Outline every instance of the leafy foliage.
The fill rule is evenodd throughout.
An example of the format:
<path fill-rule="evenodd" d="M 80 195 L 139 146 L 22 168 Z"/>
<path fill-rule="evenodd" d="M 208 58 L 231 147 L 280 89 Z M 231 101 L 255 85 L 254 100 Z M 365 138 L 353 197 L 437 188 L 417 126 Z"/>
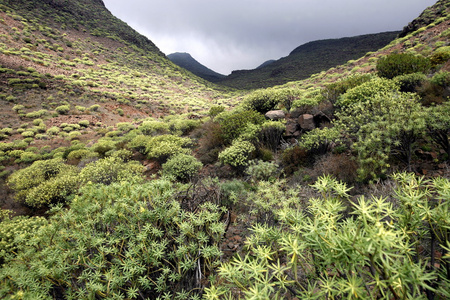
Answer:
<path fill-rule="evenodd" d="M 232 145 L 227 148 L 219 153 L 219 160 L 224 164 L 228 164 L 231 166 L 238 168 L 244 167 L 248 165 L 248 162 L 252 152 L 256 150 L 255 146 L 251 143 L 247 141 L 235 140 Z"/>
<path fill-rule="evenodd" d="M 172 157 L 165 163 L 162 166 L 163 173 L 167 175 L 172 176 L 180 180 L 184 180 L 188 179 L 197 173 L 203 164 L 194 157 L 186 154 L 180 153 Z"/>
<path fill-rule="evenodd" d="M 417 251 L 421 242 L 429 241 L 433 250 L 438 244 L 447 247 L 448 213 L 448 191 L 449 180 L 441 178 L 428 182 L 411 174 L 403 173 L 395 177 L 399 185 L 395 195 L 400 207 L 395 208 L 391 203 L 380 197 L 369 199 L 361 197 L 351 205 L 351 215 L 344 214 L 345 204 L 350 188 L 328 176 L 321 177 L 313 186 L 321 195 L 319 199 L 310 199 L 307 208 L 295 194 L 299 191 L 281 192 L 278 186 L 272 187 L 268 184 L 261 186 L 263 193 L 258 199 L 268 198 L 258 208 L 261 213 L 271 213 L 280 226 L 271 226 L 263 222 L 253 226 L 251 235 L 247 240 L 245 253 L 219 266 L 218 282 L 206 290 L 205 299 L 228 299 L 240 294 L 246 299 L 277 299 L 295 297 L 303 299 L 345 298 L 424 299 L 424 292 L 430 296 L 447 297 L 449 280 L 446 268 L 449 263 L 448 258 L 444 258 L 440 267 L 426 268 L 427 260 L 435 261 L 434 253 Z M 432 203 L 427 198 L 433 194 Z"/>
<path fill-rule="evenodd" d="M 417 56 L 413 54 L 407 53 L 393 53 L 379 59 L 376 66 L 379 76 L 390 79 L 400 75 L 415 73 L 422 72 L 420 73 L 425 73 L 429 70 L 431 66 L 430 61 L 426 58 L 422 56 Z"/>
<path fill-rule="evenodd" d="M 82 190 L 81 196 L 74 199 L 69 209 L 55 208 L 48 224 L 35 231 L 29 246 L 24 245 L 25 249 L 18 254 L 16 259 L 8 261 L 0 271 L 0 297 L 47 298 L 51 298 L 57 289 L 62 298 L 73 299 L 103 298 L 126 299 L 146 298 L 151 299 L 181 298 L 183 294 L 192 297 L 200 292 L 205 275 L 217 264 L 220 253 L 218 243 L 225 229 L 219 220 L 222 211 L 215 205 L 207 202 L 199 206 L 195 213 L 184 211 L 175 198 L 175 189 L 169 181 L 163 179 L 144 184 L 114 184 L 109 186 L 89 185 Z"/>

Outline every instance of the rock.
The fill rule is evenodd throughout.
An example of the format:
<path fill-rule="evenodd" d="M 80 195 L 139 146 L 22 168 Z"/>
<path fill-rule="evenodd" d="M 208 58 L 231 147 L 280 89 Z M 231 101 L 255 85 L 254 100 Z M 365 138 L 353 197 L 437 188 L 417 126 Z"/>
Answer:
<path fill-rule="evenodd" d="M 316 128 L 314 121 L 314 116 L 310 114 L 302 114 L 298 119 L 298 123 L 302 129 L 307 130 L 312 130 Z"/>
<path fill-rule="evenodd" d="M 285 113 L 281 110 L 272 110 L 274 111 L 270 111 L 265 114 L 265 117 L 272 120 L 277 120 L 284 119 L 285 117 Z"/>
<path fill-rule="evenodd" d="M 298 124 L 295 122 L 288 122 L 286 125 L 286 134 L 287 136 L 291 136 L 295 134 L 294 133 L 298 131 Z"/>

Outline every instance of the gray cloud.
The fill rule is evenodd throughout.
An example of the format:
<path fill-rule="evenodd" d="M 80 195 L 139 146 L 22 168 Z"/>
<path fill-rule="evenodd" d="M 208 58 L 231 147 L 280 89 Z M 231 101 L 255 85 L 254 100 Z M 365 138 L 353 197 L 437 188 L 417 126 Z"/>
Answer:
<path fill-rule="evenodd" d="M 268 59 L 276 59 L 288 55 L 295 47 L 310 41 L 329 38 L 335 38 L 387 31 L 400 30 L 417 16 L 428 6 L 434 4 L 436 0 L 320 0 L 230 0 L 226 1 L 206 0 L 104 0 L 105 5 L 113 14 L 150 39 L 166 54 L 177 52 L 188 52 L 201 63 L 218 72 L 228 75 L 232 70 L 254 68 Z"/>

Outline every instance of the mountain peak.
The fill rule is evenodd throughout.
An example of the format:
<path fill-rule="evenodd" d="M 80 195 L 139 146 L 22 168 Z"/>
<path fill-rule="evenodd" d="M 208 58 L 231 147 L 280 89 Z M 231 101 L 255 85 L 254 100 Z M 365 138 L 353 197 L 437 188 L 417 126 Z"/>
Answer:
<path fill-rule="evenodd" d="M 189 53 L 183 52 L 177 52 L 167 55 L 167 56 L 173 63 L 189 71 L 198 76 L 211 82 L 216 82 L 220 80 L 226 76 L 216 72 L 208 68 L 200 63 L 192 57 Z"/>

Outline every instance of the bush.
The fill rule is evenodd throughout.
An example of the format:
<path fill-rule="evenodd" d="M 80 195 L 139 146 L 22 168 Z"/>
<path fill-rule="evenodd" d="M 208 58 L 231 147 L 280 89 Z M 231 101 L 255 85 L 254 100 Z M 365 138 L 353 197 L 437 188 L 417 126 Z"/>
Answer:
<path fill-rule="evenodd" d="M 263 114 L 275 108 L 275 107 L 280 101 L 280 100 L 276 91 L 272 89 L 268 88 L 269 89 L 263 89 L 255 91 L 251 93 L 245 97 L 242 103 L 244 109 L 256 111 Z"/>
<path fill-rule="evenodd" d="M 203 164 L 191 155 L 181 153 L 176 155 L 175 155 L 169 159 L 162 166 L 163 174 L 167 175 L 172 176 L 179 180 L 186 180 L 197 174 L 199 170 Z"/>
<path fill-rule="evenodd" d="M 233 167 L 237 168 L 241 168 L 247 166 L 252 153 L 256 150 L 255 146 L 251 143 L 246 141 L 235 140 L 233 144 L 221 152 L 220 152 L 218 157 L 220 161 L 224 164 L 228 164 Z"/>
<path fill-rule="evenodd" d="M 169 129 L 169 125 L 163 122 L 157 121 L 145 121 L 137 128 L 145 135 L 151 135 L 164 134 L 168 133 Z"/>
<path fill-rule="evenodd" d="M 444 88 L 450 87 L 450 72 L 446 71 L 441 71 L 437 73 L 432 77 L 431 82 L 436 85 L 440 86 Z"/>
<path fill-rule="evenodd" d="M 49 135 L 56 135 L 60 132 L 60 128 L 56 126 L 54 126 L 52 127 L 48 129 L 47 129 L 46 133 Z"/>
<path fill-rule="evenodd" d="M 58 114 L 67 114 L 70 110 L 70 106 L 68 105 L 63 105 L 56 107 L 55 110 Z"/>
<path fill-rule="evenodd" d="M 262 180 L 267 181 L 271 179 L 275 179 L 276 174 L 277 175 L 279 166 L 274 162 L 266 162 L 258 160 L 255 160 L 250 162 L 245 172 L 246 174 L 250 176 L 252 181 L 260 181 Z"/>
<path fill-rule="evenodd" d="M 396 77 L 393 79 L 399 86 L 401 92 L 416 92 L 418 87 L 422 86 L 423 83 L 426 82 L 427 78 L 423 73 L 413 73 L 411 74 L 401 75 Z"/>
<path fill-rule="evenodd" d="M 213 118 L 219 114 L 225 111 L 225 107 L 218 105 L 213 105 L 210 109 L 208 113 L 209 116 Z"/>
<path fill-rule="evenodd" d="M 39 207 L 46 206 L 51 203 L 65 200 L 67 196 L 76 191 L 77 176 L 76 175 L 78 171 L 75 167 L 66 165 L 62 159 L 56 157 L 56 159 L 36 161 L 29 167 L 14 172 L 8 179 L 8 184 L 16 193 L 16 199 L 33 207 Z"/>
<path fill-rule="evenodd" d="M 191 141 L 189 138 L 185 138 L 173 135 L 159 135 L 161 136 L 152 137 L 146 145 L 146 153 L 148 157 L 156 159 L 161 162 L 165 162 L 169 158 L 174 155 L 183 153 L 184 154 L 189 154 L 191 151 L 185 148 L 186 146 L 190 145 Z"/>
<path fill-rule="evenodd" d="M 261 125 L 261 129 L 259 135 L 259 140 L 264 146 L 273 151 L 277 151 L 276 150 L 280 142 L 282 136 L 286 129 L 286 125 L 282 122 L 278 121 L 267 121 Z"/>
<path fill-rule="evenodd" d="M 135 161 L 126 163 L 121 159 L 116 157 L 110 157 L 87 164 L 80 172 L 79 177 L 82 184 L 85 184 L 89 182 L 108 185 L 114 182 L 127 181 L 131 182 L 133 181 L 138 182 L 142 181 L 142 175 L 144 168 L 141 164 Z"/>
<path fill-rule="evenodd" d="M 246 129 L 248 123 L 253 124 L 260 125 L 265 121 L 265 117 L 256 111 L 237 109 L 231 112 L 226 112 L 219 114 L 216 118 L 221 126 L 221 133 L 223 138 L 226 143 L 230 144 L 234 139 L 238 138 L 241 133 Z"/>
<path fill-rule="evenodd" d="M 373 79 L 360 85 L 348 90 L 345 94 L 341 95 L 335 104 L 341 107 L 345 107 L 358 102 L 365 101 L 375 96 L 394 92 L 399 90 L 399 86 L 395 81 L 383 78 L 373 78 Z"/>
<path fill-rule="evenodd" d="M 328 84 L 322 91 L 322 96 L 327 100 L 334 104 L 341 95 L 347 92 L 347 90 L 351 89 L 371 80 L 373 76 L 369 74 L 355 74 L 346 77 L 346 78 L 334 83 Z"/>
<path fill-rule="evenodd" d="M 379 59 L 376 66 L 379 76 L 390 79 L 400 75 L 415 73 L 419 72 L 424 73 L 428 72 L 431 67 L 430 61 L 426 58 L 421 56 L 417 56 L 413 54 L 405 53 L 393 53 Z"/>
<path fill-rule="evenodd" d="M 88 127 L 90 123 L 88 120 L 82 120 L 78 122 L 78 125 L 85 127 Z"/>
<path fill-rule="evenodd" d="M 113 299 L 189 299 L 200 299 L 207 274 L 212 274 L 221 256 L 220 241 L 225 231 L 224 225 L 220 220 L 223 211 L 217 206 L 208 201 L 196 207 L 195 212 L 182 209 L 181 204 L 177 200 L 177 192 L 168 180 L 154 180 L 143 184 L 114 184 L 109 186 L 89 185 L 83 189 L 67 209 L 54 208 L 49 222 L 39 230 L 30 231 L 30 246 L 24 245 L 23 250 L 18 253 L 20 259 L 9 258 L 0 270 L 1 289 L 0 297 L 10 296 L 25 299 L 54 299 L 56 294 L 63 299 L 93 299 L 97 297 Z"/>

